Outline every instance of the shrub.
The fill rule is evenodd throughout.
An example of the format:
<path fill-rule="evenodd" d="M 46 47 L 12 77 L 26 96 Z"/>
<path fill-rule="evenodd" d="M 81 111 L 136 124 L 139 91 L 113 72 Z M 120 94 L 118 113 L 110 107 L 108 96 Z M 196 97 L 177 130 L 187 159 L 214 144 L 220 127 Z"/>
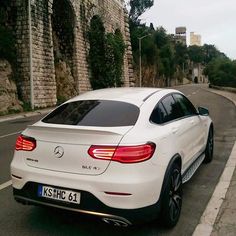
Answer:
<path fill-rule="evenodd" d="M 123 61 L 124 54 L 125 50 L 125 45 L 121 33 L 118 29 L 115 33 L 105 33 L 105 29 L 102 21 L 99 16 L 95 16 L 91 21 L 90 29 L 88 34 L 89 36 L 90 47 L 89 56 L 89 63 L 91 74 L 90 79 L 91 85 L 93 89 L 97 89 L 109 87 L 120 86 L 122 85 Z"/>

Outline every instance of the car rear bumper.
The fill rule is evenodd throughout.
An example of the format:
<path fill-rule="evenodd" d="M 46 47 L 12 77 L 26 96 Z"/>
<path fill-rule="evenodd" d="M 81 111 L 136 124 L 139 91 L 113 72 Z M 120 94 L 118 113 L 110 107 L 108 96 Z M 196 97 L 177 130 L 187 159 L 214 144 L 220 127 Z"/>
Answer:
<path fill-rule="evenodd" d="M 162 186 L 165 170 L 164 168 L 150 165 L 152 167 L 147 170 L 144 168 L 137 169 L 137 167 L 124 165 L 120 165 L 117 163 L 110 165 L 106 172 L 101 175 L 80 175 L 54 171 L 36 168 L 27 166 L 21 158 L 15 158 L 11 164 L 12 184 L 14 189 L 20 190 L 25 189 L 28 183 L 40 183 L 47 186 L 53 186 L 64 189 L 76 190 L 80 192 L 88 192 L 105 205 L 112 208 L 123 209 L 138 209 L 154 205 L 158 202 Z M 108 194 L 111 193 L 122 193 L 120 194 Z"/>
<path fill-rule="evenodd" d="M 130 225 L 134 223 L 137 223 L 145 221 L 149 221 L 157 218 L 160 210 L 160 206 L 159 201 L 153 205 L 146 207 L 135 209 L 120 209 L 109 207 L 104 204 L 92 194 L 88 192 L 75 189 L 69 189 L 75 191 L 80 192 L 81 196 L 80 204 L 68 203 L 63 202 L 51 199 L 43 198 L 39 197 L 37 193 L 38 191 L 38 186 L 40 183 L 29 182 L 21 189 L 13 188 L 13 193 L 16 201 L 23 204 L 32 205 L 39 205 L 58 208 L 60 209 L 72 211 L 80 213 L 87 214 L 102 218 L 105 221 L 112 221 L 117 222 L 124 226 Z M 51 187 L 57 187 L 56 185 Z"/>

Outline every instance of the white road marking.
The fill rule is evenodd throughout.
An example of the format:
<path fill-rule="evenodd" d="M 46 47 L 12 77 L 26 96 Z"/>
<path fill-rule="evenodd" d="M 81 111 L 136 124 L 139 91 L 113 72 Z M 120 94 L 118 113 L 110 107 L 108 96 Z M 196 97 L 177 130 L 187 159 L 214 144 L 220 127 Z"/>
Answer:
<path fill-rule="evenodd" d="M 2 190 L 10 186 L 11 184 L 12 186 L 12 181 L 10 180 L 5 183 L 0 185 L 0 190 Z"/>
<path fill-rule="evenodd" d="M 191 95 L 187 95 L 187 97 L 191 97 Z"/>
<path fill-rule="evenodd" d="M 15 135 L 21 133 L 23 131 L 19 131 L 17 132 L 8 134 L 0 136 L 0 139 L 3 138 Z"/>
<path fill-rule="evenodd" d="M 206 236 L 210 236 L 213 230 L 213 227 L 219 212 L 222 204 L 225 198 L 227 192 L 230 186 L 230 184 L 236 165 L 236 141 L 233 148 L 233 149 L 229 158 L 226 164 L 226 166 L 222 175 L 208 204 L 200 220 L 200 221 L 193 234 L 193 236 L 199 236 L 203 235 Z"/>

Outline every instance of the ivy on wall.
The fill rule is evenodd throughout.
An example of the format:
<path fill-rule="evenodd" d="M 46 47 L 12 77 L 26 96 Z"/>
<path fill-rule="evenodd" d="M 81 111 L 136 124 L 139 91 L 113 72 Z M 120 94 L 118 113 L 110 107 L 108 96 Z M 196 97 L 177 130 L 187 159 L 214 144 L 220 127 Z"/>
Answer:
<path fill-rule="evenodd" d="M 125 50 L 125 46 L 121 32 L 117 29 L 115 33 L 106 33 L 102 20 L 99 16 L 95 16 L 91 19 L 89 34 L 88 32 L 90 46 L 89 55 L 88 59 L 91 72 L 90 80 L 92 88 L 95 89 L 120 86 L 122 85 L 123 63 L 124 54 Z"/>
<path fill-rule="evenodd" d="M 0 58 L 3 59 L 7 59 L 11 64 L 15 64 L 16 54 L 14 29 L 14 26 L 16 21 L 15 16 L 16 18 L 16 10 L 14 7 L 10 7 L 10 3 L 6 0 L 2 0 L 0 8 Z"/>
<path fill-rule="evenodd" d="M 60 59 L 62 60 L 66 60 L 72 64 L 71 61 L 73 57 L 74 49 L 74 33 L 75 21 L 73 12 L 71 6 L 66 2 L 68 1 L 60 0 L 56 0 L 58 1 L 54 1 L 53 5 L 52 24 L 52 28 L 54 33 L 54 47 L 56 46 L 55 41 L 57 41 L 57 48 L 53 48 L 55 49 L 54 55 L 55 53 L 55 59 L 57 63 Z M 62 17 L 63 15 L 63 19 L 62 21 Z"/>

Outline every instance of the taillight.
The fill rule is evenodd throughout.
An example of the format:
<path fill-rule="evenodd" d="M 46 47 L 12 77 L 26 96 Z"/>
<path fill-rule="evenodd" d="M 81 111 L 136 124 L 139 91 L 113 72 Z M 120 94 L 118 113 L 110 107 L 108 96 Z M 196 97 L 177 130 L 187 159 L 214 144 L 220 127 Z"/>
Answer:
<path fill-rule="evenodd" d="M 25 135 L 21 135 L 17 138 L 16 142 L 15 149 L 17 151 L 23 150 L 21 151 L 33 151 L 36 147 L 36 140 L 34 138 L 23 136 Z"/>
<path fill-rule="evenodd" d="M 145 161 L 151 158 L 152 157 L 155 150 L 156 145 L 153 143 L 146 143 L 148 144 L 133 146 L 105 146 L 93 145 L 89 148 L 88 153 L 90 156 L 96 159 L 115 161 L 122 163 L 136 163 Z"/>

